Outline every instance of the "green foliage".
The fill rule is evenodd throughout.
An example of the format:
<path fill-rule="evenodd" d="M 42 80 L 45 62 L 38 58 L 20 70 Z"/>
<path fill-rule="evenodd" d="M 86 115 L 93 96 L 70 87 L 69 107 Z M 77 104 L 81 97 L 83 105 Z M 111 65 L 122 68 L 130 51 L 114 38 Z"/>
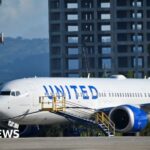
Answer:
<path fill-rule="evenodd" d="M 146 128 L 142 131 L 140 132 L 140 136 L 150 136 L 150 123 L 149 123 Z"/>
<path fill-rule="evenodd" d="M 75 136 L 87 137 L 92 136 L 104 136 L 104 135 L 97 126 L 93 126 L 84 124 L 85 125 L 78 123 L 66 123 L 68 124 L 64 124 L 58 125 L 58 124 L 46 126 L 44 126 L 43 130 L 42 130 L 40 135 L 46 137 L 58 137 Z M 150 122 L 147 127 L 142 131 L 137 135 L 144 136 L 150 136 Z M 115 136 L 134 136 L 134 134 L 123 134 L 118 132 L 117 131 Z"/>
<path fill-rule="evenodd" d="M 132 70 L 129 70 L 127 74 L 127 78 L 134 78 L 134 74 Z"/>

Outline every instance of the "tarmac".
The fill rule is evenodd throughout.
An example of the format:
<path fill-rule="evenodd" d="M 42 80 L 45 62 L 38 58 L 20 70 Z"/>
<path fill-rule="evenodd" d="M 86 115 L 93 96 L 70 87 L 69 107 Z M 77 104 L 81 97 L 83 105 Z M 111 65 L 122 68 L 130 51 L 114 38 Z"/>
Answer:
<path fill-rule="evenodd" d="M 150 137 L 66 137 L 52 137 L 48 138 L 29 138 L 9 139 L 0 139 L 0 150 L 150 150 Z"/>

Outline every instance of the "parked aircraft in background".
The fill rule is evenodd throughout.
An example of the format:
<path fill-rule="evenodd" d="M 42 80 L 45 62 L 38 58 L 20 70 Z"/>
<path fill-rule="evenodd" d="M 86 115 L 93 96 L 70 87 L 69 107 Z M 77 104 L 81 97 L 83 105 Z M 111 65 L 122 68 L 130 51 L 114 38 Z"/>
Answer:
<path fill-rule="evenodd" d="M 21 126 L 23 125 L 27 126 L 32 125 L 42 125 L 60 123 L 67 122 L 69 118 L 78 121 L 87 121 L 87 123 L 94 123 L 96 122 L 89 119 L 93 114 L 100 112 L 104 112 L 108 114 L 110 119 L 115 125 L 116 130 L 123 133 L 128 133 L 137 132 L 143 130 L 147 125 L 150 119 L 150 79 L 127 79 L 123 76 L 119 76 L 118 78 L 53 78 L 27 78 L 15 80 L 4 84 L 1 90 L 0 95 L 0 122 L 1 126 L 12 126 L 18 124 Z M 96 123 L 103 129 L 103 121 Z"/>
<path fill-rule="evenodd" d="M 4 33 L 0 33 L 0 43 L 4 43 Z"/>

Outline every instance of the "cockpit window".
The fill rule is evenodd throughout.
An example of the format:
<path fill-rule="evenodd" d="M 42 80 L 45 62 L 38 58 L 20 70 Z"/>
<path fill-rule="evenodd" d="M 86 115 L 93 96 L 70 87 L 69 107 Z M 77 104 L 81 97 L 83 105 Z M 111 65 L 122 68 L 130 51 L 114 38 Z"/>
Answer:
<path fill-rule="evenodd" d="M 22 94 L 18 91 L 16 91 L 16 96 L 18 96 Z"/>
<path fill-rule="evenodd" d="M 12 91 L 2 91 L 1 90 L 0 95 L 5 96 L 10 96 L 11 92 Z"/>
<path fill-rule="evenodd" d="M 16 96 L 16 92 L 12 91 L 11 94 L 12 96 Z"/>
<path fill-rule="evenodd" d="M 22 94 L 18 91 L 12 91 L 11 94 L 13 96 L 18 96 Z"/>
<path fill-rule="evenodd" d="M 0 94 L 2 96 L 11 96 L 9 95 L 14 96 L 18 96 L 22 94 L 18 91 L 1 91 Z"/>

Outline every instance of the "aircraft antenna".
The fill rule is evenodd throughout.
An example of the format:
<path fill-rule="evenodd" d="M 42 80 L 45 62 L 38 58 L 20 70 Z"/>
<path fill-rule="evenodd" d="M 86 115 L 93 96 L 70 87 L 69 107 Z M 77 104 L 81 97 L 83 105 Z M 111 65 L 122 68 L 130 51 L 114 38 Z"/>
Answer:
<path fill-rule="evenodd" d="M 90 78 L 90 73 L 88 73 L 88 78 Z"/>

